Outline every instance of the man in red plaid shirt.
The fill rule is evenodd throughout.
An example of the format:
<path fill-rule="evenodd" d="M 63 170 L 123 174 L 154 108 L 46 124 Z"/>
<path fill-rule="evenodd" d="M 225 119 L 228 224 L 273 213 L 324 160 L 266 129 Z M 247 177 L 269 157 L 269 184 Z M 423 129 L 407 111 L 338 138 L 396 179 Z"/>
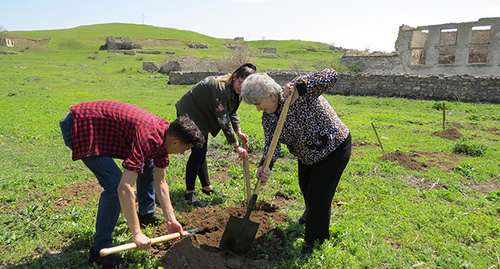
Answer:
<path fill-rule="evenodd" d="M 157 194 L 169 232 L 183 232 L 182 226 L 176 219 L 169 195 L 169 188 L 165 179 L 165 169 L 169 163 L 168 155 L 182 153 L 193 147 L 201 147 L 204 142 L 204 137 L 194 122 L 187 117 L 180 117 L 171 123 L 162 118 L 134 105 L 112 101 L 97 101 L 78 104 L 70 108 L 70 112 L 60 124 L 66 146 L 71 147 L 73 160 L 81 159 L 90 170 L 94 173 L 103 189 L 99 203 L 93 246 L 90 250 L 89 263 L 95 262 L 104 267 L 114 267 L 125 262 L 121 257 L 114 255 L 100 257 L 99 253 L 100 249 L 112 246 L 112 233 L 122 208 L 135 243 L 141 251 L 151 246 L 151 240 L 141 232 L 141 226 L 157 224 L 159 220 L 155 215 L 155 193 Z M 123 173 L 112 158 L 123 159 Z M 134 186 L 137 181 L 138 214 L 135 204 Z"/>

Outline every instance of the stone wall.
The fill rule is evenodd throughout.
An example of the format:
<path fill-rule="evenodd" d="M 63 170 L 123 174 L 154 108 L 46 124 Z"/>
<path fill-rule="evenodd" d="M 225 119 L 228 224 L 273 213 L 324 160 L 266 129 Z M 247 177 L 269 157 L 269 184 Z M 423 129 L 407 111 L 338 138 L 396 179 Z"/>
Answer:
<path fill-rule="evenodd" d="M 475 102 L 478 101 L 483 102 L 500 103 L 500 76 L 444 75 L 422 75 L 400 74 L 381 74 L 359 73 L 340 73 L 338 82 L 328 93 L 334 94 L 389 97 L 397 97 L 413 99 L 442 100 Z M 170 73 L 170 79 L 169 84 L 180 85 L 193 85 L 208 76 L 223 75 L 225 72 L 183 72 L 175 71 Z M 297 76 L 302 74 L 306 74 L 312 71 L 296 70 L 271 70 L 265 70 L 278 84 L 283 85 L 290 81 Z"/>
<path fill-rule="evenodd" d="M 169 84 L 178 85 L 193 85 L 197 83 L 203 79 L 209 76 L 217 76 L 226 74 L 228 74 L 224 72 L 210 71 L 204 71 L 200 72 L 192 71 L 171 71 L 169 77 Z"/>
<path fill-rule="evenodd" d="M 359 66 L 360 70 L 367 73 L 389 73 L 395 70 L 401 71 L 403 74 L 403 68 L 402 63 L 398 55 L 374 55 L 352 56 L 343 56 L 341 59 L 341 65 L 351 68 L 351 66 Z"/>
<path fill-rule="evenodd" d="M 341 73 L 339 77 L 338 83 L 328 92 L 333 94 L 350 95 L 375 96 L 386 97 L 399 97 L 413 99 L 443 100 L 475 102 L 478 101 L 483 102 L 500 103 L 500 76 L 481 76 L 459 75 L 421 75 L 399 74 L 379 74 L 357 73 Z"/>
<path fill-rule="evenodd" d="M 211 71 L 171 71 L 170 74 L 169 84 L 176 85 L 192 85 L 197 83 L 201 80 L 208 76 L 215 76 L 229 74 L 225 72 Z M 306 74 L 311 71 L 297 70 L 292 71 L 288 70 L 269 69 L 264 71 L 275 80 L 278 84 L 283 85 L 287 83 L 297 76 L 302 74 Z"/>

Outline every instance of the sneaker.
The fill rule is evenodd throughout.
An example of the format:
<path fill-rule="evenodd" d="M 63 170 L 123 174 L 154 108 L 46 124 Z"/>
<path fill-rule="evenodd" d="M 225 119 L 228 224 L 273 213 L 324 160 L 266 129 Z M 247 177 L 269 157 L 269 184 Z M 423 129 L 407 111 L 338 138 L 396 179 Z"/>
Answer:
<path fill-rule="evenodd" d="M 98 251 L 95 251 L 92 246 L 89 251 L 89 253 L 90 253 L 88 262 L 91 264 L 96 263 L 96 264 L 101 266 L 104 268 L 121 268 L 126 262 L 124 259 L 114 254 L 112 254 L 105 256 L 101 257 Z"/>
<path fill-rule="evenodd" d="M 202 192 L 207 195 L 213 195 L 211 194 L 218 195 L 226 197 L 228 195 L 222 192 L 218 191 L 217 191 L 214 189 L 212 189 L 208 191 L 202 189 Z"/>
<path fill-rule="evenodd" d="M 161 220 L 153 213 L 147 214 L 143 216 L 142 215 L 138 213 L 138 217 L 140 222 L 141 227 L 143 227 L 143 228 L 150 225 L 153 226 L 157 226 L 160 224 Z"/>
<path fill-rule="evenodd" d="M 184 198 L 186 199 L 188 203 L 196 207 L 204 207 L 205 205 L 196 195 L 196 193 L 192 192 L 194 193 L 188 193 L 184 194 Z"/>
<path fill-rule="evenodd" d="M 300 217 L 292 222 L 295 222 L 293 223 L 300 224 L 306 224 L 306 218 L 303 216 Z"/>

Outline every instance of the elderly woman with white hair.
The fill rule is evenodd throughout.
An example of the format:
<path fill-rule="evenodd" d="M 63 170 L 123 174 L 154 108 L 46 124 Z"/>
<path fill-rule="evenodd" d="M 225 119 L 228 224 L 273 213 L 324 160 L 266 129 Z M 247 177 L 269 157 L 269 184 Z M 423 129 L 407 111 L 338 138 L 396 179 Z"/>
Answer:
<path fill-rule="evenodd" d="M 320 244 L 329 239 L 329 227 L 331 211 L 331 205 L 338 183 L 351 155 L 351 138 L 349 129 L 340 119 L 326 99 L 320 95 L 333 86 L 337 80 L 338 73 L 332 69 L 327 68 L 310 74 L 297 77 L 287 84 L 283 88 L 265 73 L 252 74 L 243 82 L 241 97 L 247 103 L 256 106 L 257 111 L 263 111 L 262 122 L 265 134 L 265 153 L 269 149 L 274 131 L 286 99 L 292 92 L 292 87 L 296 87 L 282 131 L 269 168 L 272 169 L 280 151 L 280 144 L 286 144 L 291 153 L 298 158 L 298 179 L 300 188 L 305 201 L 305 210 L 302 216 L 294 222 L 305 225 L 305 243 L 301 251 L 302 255 L 311 253 L 315 243 Z M 270 175 L 270 170 L 263 171 L 263 163 L 267 155 L 263 155 L 257 173 L 257 178 L 265 185 Z"/>

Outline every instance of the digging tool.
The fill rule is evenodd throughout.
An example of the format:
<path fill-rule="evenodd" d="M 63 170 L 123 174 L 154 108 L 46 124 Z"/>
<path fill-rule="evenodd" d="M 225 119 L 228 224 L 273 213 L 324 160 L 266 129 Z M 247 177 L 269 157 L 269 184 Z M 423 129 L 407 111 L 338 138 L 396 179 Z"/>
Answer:
<path fill-rule="evenodd" d="M 219 248 L 223 250 L 230 250 L 238 254 L 240 254 L 248 252 L 252 244 L 259 227 L 260 223 L 254 222 L 249 219 L 251 213 L 255 205 L 261 186 L 261 180 L 258 179 L 247 207 L 247 212 L 243 218 L 239 218 L 231 215 L 226 226 L 222 236 Z M 271 143 L 266 155 L 266 158 L 263 165 L 263 171 L 268 170 L 273 155 L 282 130 L 283 125 L 292 99 L 297 88 L 293 86 L 291 93 L 286 100 L 284 105 L 275 130 L 273 136 Z"/>
<path fill-rule="evenodd" d="M 99 253 L 101 257 L 102 256 L 105 256 L 119 252 L 127 250 L 129 250 L 137 248 L 137 245 L 134 243 L 129 243 L 125 244 L 113 247 L 101 249 Z M 174 233 L 162 236 L 156 237 L 151 239 L 151 244 L 154 244 L 163 242 L 175 239 L 181 236 L 181 234 L 177 232 L 178 233 Z M 189 230 L 183 232 L 182 235 L 184 236 L 201 231 L 198 227 L 193 229 L 187 229 Z"/>
<path fill-rule="evenodd" d="M 244 158 L 243 163 L 245 180 L 246 190 L 246 197 L 247 203 L 248 203 L 251 197 L 251 188 L 250 183 L 249 164 L 249 159 L 247 154 L 247 157 Z M 244 147 L 246 151 L 247 150 L 248 152 L 248 149 L 245 143 Z"/>

